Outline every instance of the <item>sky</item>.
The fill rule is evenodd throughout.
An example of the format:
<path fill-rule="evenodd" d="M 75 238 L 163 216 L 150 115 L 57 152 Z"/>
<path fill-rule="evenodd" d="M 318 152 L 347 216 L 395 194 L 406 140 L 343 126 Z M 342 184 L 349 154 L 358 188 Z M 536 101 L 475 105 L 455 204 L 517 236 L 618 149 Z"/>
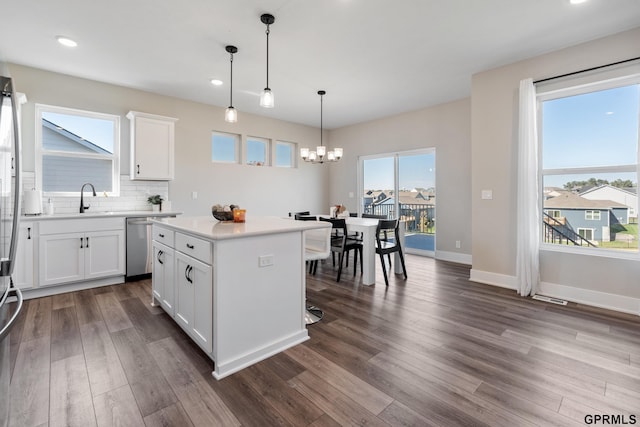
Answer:
<path fill-rule="evenodd" d="M 399 188 L 409 190 L 416 188 L 426 188 L 435 187 L 435 153 L 428 154 L 408 155 L 399 157 Z M 394 189 L 394 157 L 390 155 L 389 157 L 364 160 L 364 188 L 368 190 Z"/>
<path fill-rule="evenodd" d="M 638 146 L 640 103 L 640 85 L 636 84 L 627 86 L 547 101 L 543 102 L 542 115 L 542 167 L 546 169 L 622 165 L 633 165 L 638 163 Z M 566 181 L 583 180 L 593 177 L 612 181 L 616 179 L 628 179 L 637 184 L 637 177 L 635 173 L 616 174 L 593 174 L 545 176 L 544 185 L 562 187 Z"/>
<path fill-rule="evenodd" d="M 59 126 L 112 153 L 113 153 L 114 135 L 114 125 L 113 121 L 95 118 L 85 117 L 72 114 L 65 114 L 49 112 L 43 112 L 41 117 Z"/>

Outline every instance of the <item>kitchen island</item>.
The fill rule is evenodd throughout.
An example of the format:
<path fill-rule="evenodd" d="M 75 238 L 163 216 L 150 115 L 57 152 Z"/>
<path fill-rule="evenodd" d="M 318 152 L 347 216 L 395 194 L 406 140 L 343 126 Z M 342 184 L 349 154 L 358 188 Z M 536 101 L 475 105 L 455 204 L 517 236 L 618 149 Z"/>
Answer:
<path fill-rule="evenodd" d="M 154 262 L 152 275 L 154 304 L 159 304 L 208 355 L 214 362 L 213 377 L 219 379 L 309 339 L 304 320 L 306 274 L 304 256 L 304 231 L 331 226 L 330 224 L 310 221 L 298 221 L 273 217 L 247 217 L 246 223 L 220 222 L 211 217 L 184 217 L 154 220 L 153 231 Z"/>

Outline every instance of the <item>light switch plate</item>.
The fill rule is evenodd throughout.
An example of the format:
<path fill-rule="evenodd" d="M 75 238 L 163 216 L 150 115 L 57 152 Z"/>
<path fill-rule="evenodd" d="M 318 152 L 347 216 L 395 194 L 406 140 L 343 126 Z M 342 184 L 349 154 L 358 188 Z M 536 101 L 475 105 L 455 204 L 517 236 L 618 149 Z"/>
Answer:
<path fill-rule="evenodd" d="M 270 254 L 271 255 L 265 255 L 259 256 L 259 267 L 265 267 L 270 266 L 274 264 L 274 255 Z"/>
<path fill-rule="evenodd" d="M 492 190 L 482 190 L 481 194 L 481 198 L 484 200 L 492 200 L 493 196 L 492 195 Z"/>

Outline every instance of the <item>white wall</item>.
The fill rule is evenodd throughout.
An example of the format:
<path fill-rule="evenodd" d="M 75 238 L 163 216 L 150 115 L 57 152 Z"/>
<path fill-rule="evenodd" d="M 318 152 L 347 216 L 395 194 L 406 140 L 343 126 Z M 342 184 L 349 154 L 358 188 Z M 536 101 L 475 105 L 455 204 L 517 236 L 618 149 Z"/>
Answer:
<path fill-rule="evenodd" d="M 226 204 L 235 203 L 248 210 L 247 215 L 285 215 L 291 211 L 309 210 L 314 212 L 325 211 L 329 203 L 327 169 L 307 164 L 292 169 L 211 163 L 210 133 L 214 130 L 275 139 L 299 143 L 305 146 L 316 146 L 320 131 L 316 128 L 243 113 L 242 106 L 235 105 L 239 110 L 239 120 L 235 125 L 223 122 L 224 109 L 179 99 L 50 72 L 10 63 L 10 71 L 15 83 L 16 90 L 27 95 L 28 103 L 23 106 L 23 141 L 24 170 L 34 172 L 34 104 L 39 103 L 119 115 L 121 119 L 121 174 L 128 174 L 129 160 L 129 120 L 124 117 L 128 111 L 134 110 L 178 118 L 176 125 L 176 158 L 175 179 L 169 183 L 169 195 L 173 209 L 192 215 L 209 215 L 211 205 L 218 203 Z M 198 192 L 198 200 L 191 200 L 192 191 Z"/>
<path fill-rule="evenodd" d="M 337 129 L 330 132 L 329 147 L 344 147 L 344 159 L 339 163 L 330 165 L 330 203 L 344 203 L 352 213 L 357 211 L 358 202 L 357 198 L 349 198 L 349 191 L 357 195 L 357 164 L 359 156 L 427 148 L 436 148 L 436 184 L 437 198 L 436 217 L 437 224 L 436 257 L 462 262 L 470 262 L 471 244 L 471 205 L 470 198 L 471 180 L 470 131 L 470 102 L 468 98 L 433 107 L 382 119 Z M 455 240 L 461 240 L 461 248 L 455 249 Z"/>
<path fill-rule="evenodd" d="M 515 273 L 516 236 L 517 116 L 518 82 L 525 78 L 540 79 L 640 56 L 640 27 L 636 29 L 477 74 L 472 77 L 471 132 L 472 186 L 471 190 L 473 239 L 472 248 L 473 265 L 472 279 L 512 287 Z M 574 255 L 555 252 L 542 252 L 541 257 L 541 277 L 544 292 L 575 300 L 640 313 L 640 262 L 592 256 Z M 482 189 L 493 189 L 493 200 L 481 200 Z"/>

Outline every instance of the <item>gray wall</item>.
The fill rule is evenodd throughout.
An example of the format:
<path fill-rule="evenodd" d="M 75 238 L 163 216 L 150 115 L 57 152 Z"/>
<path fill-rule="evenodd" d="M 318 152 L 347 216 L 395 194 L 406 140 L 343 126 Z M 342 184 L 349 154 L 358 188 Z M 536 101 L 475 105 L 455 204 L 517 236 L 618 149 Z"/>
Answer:
<path fill-rule="evenodd" d="M 34 172 L 34 104 L 38 103 L 112 114 L 121 116 L 121 174 L 129 174 L 129 120 L 124 117 L 131 110 L 178 118 L 175 140 L 175 179 L 169 183 L 169 196 L 174 209 L 190 215 L 210 215 L 210 205 L 217 203 L 227 204 L 235 203 L 248 210 L 247 215 L 285 215 L 291 211 L 309 210 L 315 212 L 326 211 L 329 203 L 327 168 L 304 164 L 297 169 L 218 164 L 211 163 L 211 134 L 213 130 L 275 139 L 299 143 L 305 146 L 315 146 L 319 137 L 319 129 L 239 112 L 239 121 L 234 124 L 224 123 L 224 108 L 211 106 L 109 84 L 97 82 L 18 65 L 10 64 L 10 71 L 15 81 L 16 90 L 27 95 L 28 102 L 23 107 L 23 142 L 24 170 Z M 191 196 L 194 191 L 199 194 L 195 201 Z"/>
<path fill-rule="evenodd" d="M 477 74 L 472 77 L 471 130 L 472 185 L 471 190 L 473 243 L 472 248 L 473 265 L 472 277 L 482 277 L 497 284 L 505 285 L 514 284 L 511 280 L 515 275 L 516 237 L 516 213 L 518 89 L 520 80 L 526 78 L 541 79 L 600 65 L 640 56 L 640 27 L 636 29 Z M 543 251 L 540 258 L 542 282 L 566 286 L 576 289 L 601 292 L 618 296 L 640 298 L 640 287 L 637 282 L 640 275 L 640 264 L 637 260 L 621 259 L 547 251 Z M 481 200 L 481 192 L 484 188 L 493 190 L 493 200 Z M 501 227 L 486 227 L 498 220 Z"/>
<path fill-rule="evenodd" d="M 358 199 L 348 197 L 351 191 L 357 196 L 357 164 L 359 156 L 429 148 L 435 148 L 436 152 L 437 231 L 436 244 L 436 258 L 439 252 L 449 254 L 444 258 L 467 259 L 471 251 L 471 212 L 470 191 L 471 187 L 470 126 L 470 100 L 467 98 L 438 106 L 334 130 L 330 134 L 330 146 L 344 147 L 344 161 L 331 165 L 330 190 L 330 199 L 332 203 L 344 203 L 351 212 L 357 212 Z M 455 248 L 455 240 L 461 241 L 461 248 Z"/>

